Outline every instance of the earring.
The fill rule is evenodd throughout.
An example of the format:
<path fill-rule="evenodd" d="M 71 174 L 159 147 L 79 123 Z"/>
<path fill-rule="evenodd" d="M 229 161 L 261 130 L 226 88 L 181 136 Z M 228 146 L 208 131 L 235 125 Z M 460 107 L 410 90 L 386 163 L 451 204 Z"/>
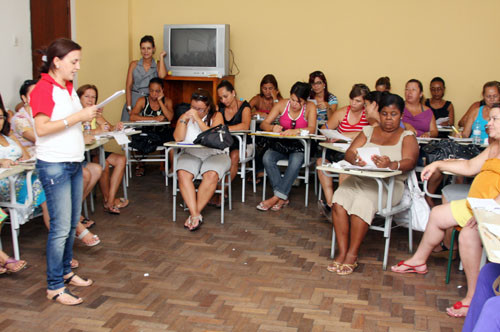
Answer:
<path fill-rule="evenodd" d="M 57 65 L 55 65 L 56 69 L 59 69 L 59 65 L 55 64 Z"/>

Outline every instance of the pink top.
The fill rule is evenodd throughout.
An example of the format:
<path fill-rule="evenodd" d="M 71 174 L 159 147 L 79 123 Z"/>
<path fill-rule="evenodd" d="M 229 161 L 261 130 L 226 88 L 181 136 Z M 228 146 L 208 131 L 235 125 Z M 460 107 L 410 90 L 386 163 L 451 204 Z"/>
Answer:
<path fill-rule="evenodd" d="M 364 109 L 363 109 L 361 117 L 358 123 L 354 124 L 350 124 L 348 120 L 351 107 L 349 106 L 348 105 L 346 114 L 343 119 L 339 125 L 337 129 L 340 133 L 353 132 L 360 132 L 363 128 L 364 127 L 369 125 L 369 124 L 366 118 L 366 114 Z"/>
<path fill-rule="evenodd" d="M 306 105 L 303 106 L 300 113 L 296 119 L 291 118 L 289 113 L 290 101 L 288 101 L 284 111 L 279 120 L 280 124 L 283 128 L 283 130 L 294 129 L 302 128 L 306 128 L 308 127 L 308 123 L 305 115 Z M 295 122 L 295 126 L 293 126 L 293 122 Z"/>

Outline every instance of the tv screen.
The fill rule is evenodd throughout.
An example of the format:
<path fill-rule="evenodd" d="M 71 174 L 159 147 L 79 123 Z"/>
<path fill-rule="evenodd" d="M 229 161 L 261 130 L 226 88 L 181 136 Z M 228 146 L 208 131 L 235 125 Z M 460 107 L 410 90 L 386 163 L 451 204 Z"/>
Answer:
<path fill-rule="evenodd" d="M 216 67 L 217 65 L 216 57 L 217 35 L 217 29 L 205 28 L 207 29 L 171 29 L 171 42 L 170 49 L 172 50 L 171 59 L 171 66 L 186 66 L 209 67 Z"/>

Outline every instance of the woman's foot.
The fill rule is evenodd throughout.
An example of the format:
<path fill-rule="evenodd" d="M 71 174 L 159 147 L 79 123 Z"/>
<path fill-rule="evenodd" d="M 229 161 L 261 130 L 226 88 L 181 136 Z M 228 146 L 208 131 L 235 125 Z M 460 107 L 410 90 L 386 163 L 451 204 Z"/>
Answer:
<path fill-rule="evenodd" d="M 470 304 L 470 300 L 465 299 L 461 301 L 457 301 L 453 306 L 446 309 L 447 314 L 452 317 L 459 318 L 465 317 L 467 315 Z"/>
<path fill-rule="evenodd" d="M 339 269 L 342 264 L 343 263 L 334 260 L 334 261 L 327 266 L 327 270 L 334 273 Z"/>
<path fill-rule="evenodd" d="M 202 215 L 201 215 L 194 217 L 190 217 L 191 221 L 191 224 L 189 228 L 190 231 L 194 231 L 198 230 L 201 226 L 203 222 L 203 218 Z"/>
<path fill-rule="evenodd" d="M 119 209 L 120 209 L 124 208 L 128 206 L 130 202 L 129 200 L 124 198 L 125 197 L 120 197 L 122 198 L 116 198 L 114 202 L 114 205 Z"/>
<path fill-rule="evenodd" d="M 105 205 L 103 207 L 104 211 L 110 214 L 120 215 L 120 211 L 118 207 L 114 205 L 113 206 L 109 206 Z"/>
<path fill-rule="evenodd" d="M 81 277 L 77 275 L 73 272 L 71 272 L 71 273 L 65 276 L 64 277 L 64 283 L 67 284 L 80 287 L 87 287 L 92 285 L 93 281 L 90 279 L 81 278 Z"/>
<path fill-rule="evenodd" d="M 391 271 L 397 273 L 408 273 L 425 274 L 429 271 L 428 270 L 425 262 L 423 263 L 413 261 L 410 259 L 406 261 L 401 261 L 396 265 L 391 267 Z"/>
<path fill-rule="evenodd" d="M 85 245 L 90 247 L 98 245 L 101 242 L 98 236 L 92 233 L 87 229 L 85 229 L 81 234 L 77 235 L 77 238 L 82 241 Z"/>
<path fill-rule="evenodd" d="M 64 305 L 72 306 L 73 305 L 77 305 L 83 302 L 83 299 L 73 294 L 66 288 L 60 288 L 62 289 L 54 290 L 47 290 L 47 298 L 50 300 L 56 301 Z"/>
<path fill-rule="evenodd" d="M 24 268 L 27 264 L 27 262 L 23 260 L 17 260 L 11 257 L 10 257 L 5 261 L 0 263 L 0 267 L 7 270 L 5 271 L 9 273 L 14 273 L 18 272 Z"/>
<path fill-rule="evenodd" d="M 70 263 L 71 267 L 71 269 L 75 269 L 79 267 L 79 262 L 75 259 L 73 258 Z"/>
<path fill-rule="evenodd" d="M 259 204 L 256 208 L 261 211 L 267 211 L 273 207 L 274 205 L 278 203 L 279 199 L 278 197 L 274 196 L 269 199 L 261 202 Z"/>
<path fill-rule="evenodd" d="M 144 176 L 145 172 L 145 170 L 143 166 L 139 165 L 137 165 L 135 171 L 135 175 L 138 177 Z"/>
<path fill-rule="evenodd" d="M 274 211 L 279 211 L 284 207 L 288 205 L 289 205 L 289 200 L 285 200 L 279 199 L 279 200 L 276 204 L 272 206 L 271 210 Z"/>
<path fill-rule="evenodd" d="M 86 227 L 88 229 L 92 228 L 95 224 L 95 221 L 93 221 L 83 216 L 81 216 L 80 219 L 80 223 Z"/>

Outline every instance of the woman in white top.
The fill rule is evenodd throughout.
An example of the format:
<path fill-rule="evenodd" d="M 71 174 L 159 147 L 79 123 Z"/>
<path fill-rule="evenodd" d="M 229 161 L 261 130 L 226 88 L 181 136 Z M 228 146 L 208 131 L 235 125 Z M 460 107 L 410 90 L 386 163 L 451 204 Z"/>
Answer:
<path fill-rule="evenodd" d="M 201 212 L 215 192 L 218 182 L 222 177 L 230 168 L 230 158 L 224 151 L 216 149 L 206 148 L 186 148 L 178 159 L 177 168 L 177 172 L 180 192 L 189 210 L 190 215 L 183 226 L 192 231 L 198 230 L 203 222 Z M 176 142 L 183 142 L 192 143 L 200 133 L 208 129 L 224 123 L 222 114 L 216 110 L 213 100 L 207 90 L 199 89 L 191 95 L 191 108 L 179 118 L 174 134 L 174 138 Z M 193 180 L 198 174 L 202 174 L 202 181 L 198 188 L 197 193 L 194 186 Z"/>

